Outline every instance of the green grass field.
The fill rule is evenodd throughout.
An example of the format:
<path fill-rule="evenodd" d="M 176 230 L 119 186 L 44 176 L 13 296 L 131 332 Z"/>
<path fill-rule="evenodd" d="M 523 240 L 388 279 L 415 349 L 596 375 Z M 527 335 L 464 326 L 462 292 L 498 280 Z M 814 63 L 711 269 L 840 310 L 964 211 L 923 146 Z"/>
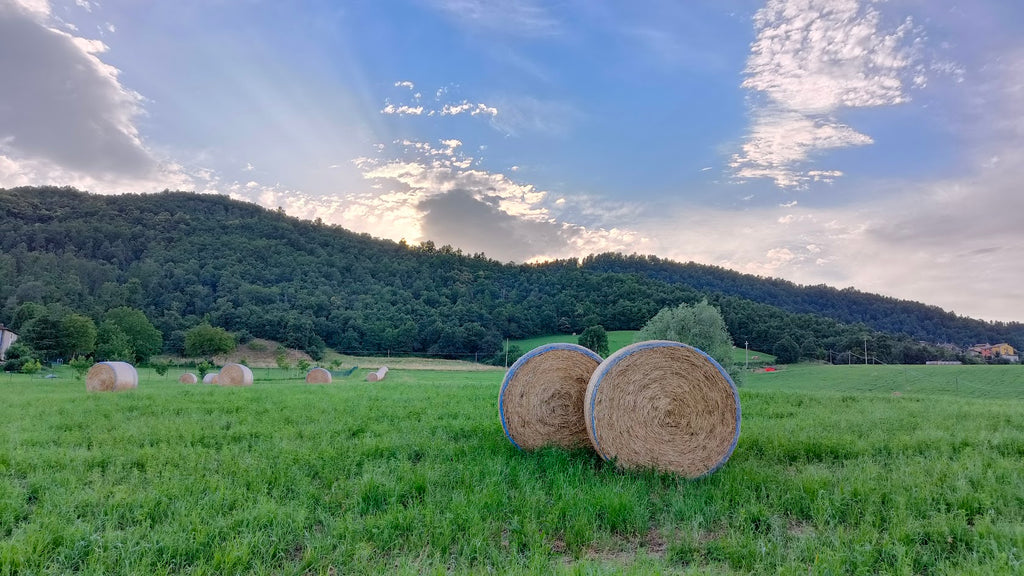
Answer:
<path fill-rule="evenodd" d="M 521 351 L 525 353 L 539 346 L 554 343 L 578 343 L 578 336 L 562 334 L 510 341 L 510 343 L 519 347 Z M 743 347 L 733 348 L 733 361 L 742 366 L 747 361 L 751 367 L 758 367 L 775 362 L 775 357 L 766 353 L 752 350 L 748 353 Z M 620 349 L 633 343 L 638 331 L 629 330 L 621 331 L 608 331 L 609 355 Z"/>
<path fill-rule="evenodd" d="M 0 574 L 181 574 L 546 573 L 1020 574 L 1024 565 L 1024 367 L 795 366 L 776 373 L 749 374 L 741 393 L 743 416 L 741 441 L 728 464 L 710 477 L 693 482 L 657 473 L 620 471 L 586 451 L 519 452 L 504 438 L 497 415 L 497 396 L 503 372 L 392 370 L 381 384 L 366 384 L 363 371 L 336 385 L 312 386 L 273 370 L 256 370 L 257 385 L 242 389 L 179 385 L 176 370 L 161 378 L 145 370 L 138 391 L 86 394 L 82 381 L 0 374 Z"/>
<path fill-rule="evenodd" d="M 519 340 L 514 340 L 509 342 L 519 347 L 522 352 L 527 352 L 532 349 L 546 344 L 557 343 L 578 343 L 578 336 L 570 334 L 559 334 L 555 335 L 545 336 Z M 613 353 L 623 347 L 632 344 L 637 331 L 627 330 L 622 331 L 608 331 L 609 354 Z"/>

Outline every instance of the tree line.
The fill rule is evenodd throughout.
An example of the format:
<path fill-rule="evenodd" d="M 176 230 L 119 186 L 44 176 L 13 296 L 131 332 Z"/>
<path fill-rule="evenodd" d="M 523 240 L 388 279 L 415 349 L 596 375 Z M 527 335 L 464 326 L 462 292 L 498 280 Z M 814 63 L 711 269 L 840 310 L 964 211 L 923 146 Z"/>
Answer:
<path fill-rule="evenodd" d="M 892 362 L 937 357 L 943 353 L 916 340 L 946 341 L 944 332 L 932 337 L 880 330 L 863 321 L 847 321 L 759 301 L 753 288 L 729 292 L 665 273 L 686 266 L 647 257 L 611 255 L 533 265 L 508 264 L 427 241 L 416 246 L 378 239 L 220 196 L 178 192 L 142 195 L 100 196 L 65 188 L 44 187 L 0 190 L 0 321 L 19 329 L 31 310 L 47 309 L 46 318 L 32 327 L 45 343 L 47 330 L 85 324 L 82 318 L 91 319 L 97 331 L 97 353 L 127 353 L 114 328 L 128 321 L 124 308 L 140 313 L 160 336 L 159 350 L 184 355 L 189 331 L 204 324 L 230 332 L 238 341 L 260 336 L 320 357 L 328 347 L 352 354 L 408 354 L 502 359 L 503 340 L 557 333 L 578 333 L 596 324 L 610 330 L 639 329 L 663 308 L 705 301 L 720 309 L 734 342 L 757 350 L 789 352 L 795 342 L 798 356 L 824 358 L 831 351 L 850 351 L 867 336 Z M 963 331 L 977 341 L 1008 328 L 1012 345 L 1020 344 L 1020 327 L 964 321 Z M 68 343 L 41 346 L 45 354 L 63 358 L 74 352 Z M 751 287 L 767 280 L 736 276 Z"/>

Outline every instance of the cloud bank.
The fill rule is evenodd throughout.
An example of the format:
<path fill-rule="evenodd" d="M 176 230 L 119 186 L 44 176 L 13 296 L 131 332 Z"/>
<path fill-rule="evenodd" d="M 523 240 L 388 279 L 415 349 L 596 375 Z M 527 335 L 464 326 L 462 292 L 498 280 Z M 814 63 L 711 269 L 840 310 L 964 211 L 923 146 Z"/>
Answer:
<path fill-rule="evenodd" d="M 740 153 L 733 155 L 730 165 L 738 178 L 770 178 L 780 187 L 799 187 L 816 180 L 830 181 L 843 174 L 836 169 L 810 170 L 806 164 L 826 151 L 871 144 L 872 138 L 841 122 L 837 114 L 845 109 L 896 105 L 909 101 L 908 87 L 925 83 L 924 71 L 914 47 L 921 35 L 909 18 L 892 30 L 883 29 L 881 14 L 875 2 L 858 0 L 770 0 L 755 16 L 756 39 L 752 45 L 742 86 L 753 92 L 750 131 Z"/>
<path fill-rule="evenodd" d="M 120 84 L 118 70 L 102 61 L 100 57 L 108 48 L 102 42 L 72 35 L 53 26 L 49 4 L 43 1 L 13 2 L 0 2 L 0 37 L 5 47 L 0 53 L 0 76 L 3 80 L 4 101 L 0 109 L 0 186 L 51 183 L 67 184 L 100 191 L 118 188 L 126 191 L 184 184 L 189 181 L 173 163 L 160 163 L 145 146 L 136 127 L 136 119 L 144 113 L 142 96 Z"/>

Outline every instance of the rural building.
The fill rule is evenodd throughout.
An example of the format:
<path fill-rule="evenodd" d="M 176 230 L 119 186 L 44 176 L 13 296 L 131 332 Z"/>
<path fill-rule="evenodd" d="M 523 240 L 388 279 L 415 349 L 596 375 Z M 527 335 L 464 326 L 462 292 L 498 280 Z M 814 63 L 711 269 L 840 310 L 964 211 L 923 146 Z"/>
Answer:
<path fill-rule="evenodd" d="M 992 351 L 993 355 L 1002 356 L 1012 356 L 1016 353 L 1013 347 L 1006 343 L 1002 343 L 996 344 L 990 347 Z"/>
<path fill-rule="evenodd" d="M 7 349 L 18 339 L 18 335 L 1 324 L 0 325 L 0 360 L 4 360 Z"/>
<path fill-rule="evenodd" d="M 977 344 L 968 348 L 968 354 L 988 360 L 996 358 L 1005 358 L 1012 362 L 1019 362 L 1015 349 L 1007 343 L 1001 343 L 993 345 L 987 344 Z"/>

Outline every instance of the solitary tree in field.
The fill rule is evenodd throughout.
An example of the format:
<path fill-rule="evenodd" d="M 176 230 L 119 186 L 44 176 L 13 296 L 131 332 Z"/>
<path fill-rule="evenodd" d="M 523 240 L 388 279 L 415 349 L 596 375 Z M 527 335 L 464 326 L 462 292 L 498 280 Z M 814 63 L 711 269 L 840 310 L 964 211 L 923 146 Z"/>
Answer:
<path fill-rule="evenodd" d="M 609 351 L 609 347 L 607 333 L 604 327 L 600 325 L 587 327 L 581 334 L 578 339 L 578 344 L 587 348 L 595 352 L 602 357 L 607 356 Z"/>
<path fill-rule="evenodd" d="M 801 349 L 794 339 L 789 336 L 785 336 L 778 342 L 774 346 L 772 352 L 778 362 L 782 364 L 794 363 L 799 361 Z"/>
<path fill-rule="evenodd" d="M 720 311 L 705 300 L 692 306 L 684 304 L 674 308 L 668 307 L 663 309 L 647 322 L 636 337 L 636 341 L 657 340 L 666 340 L 684 343 L 699 349 L 709 355 L 730 372 L 734 379 L 739 375 L 738 367 L 734 365 L 732 358 L 732 340 Z"/>
<path fill-rule="evenodd" d="M 212 326 L 206 321 L 185 332 L 185 355 L 192 357 L 208 357 L 216 354 L 230 352 L 235 349 L 236 345 L 234 338 L 231 334 L 222 328 Z"/>

